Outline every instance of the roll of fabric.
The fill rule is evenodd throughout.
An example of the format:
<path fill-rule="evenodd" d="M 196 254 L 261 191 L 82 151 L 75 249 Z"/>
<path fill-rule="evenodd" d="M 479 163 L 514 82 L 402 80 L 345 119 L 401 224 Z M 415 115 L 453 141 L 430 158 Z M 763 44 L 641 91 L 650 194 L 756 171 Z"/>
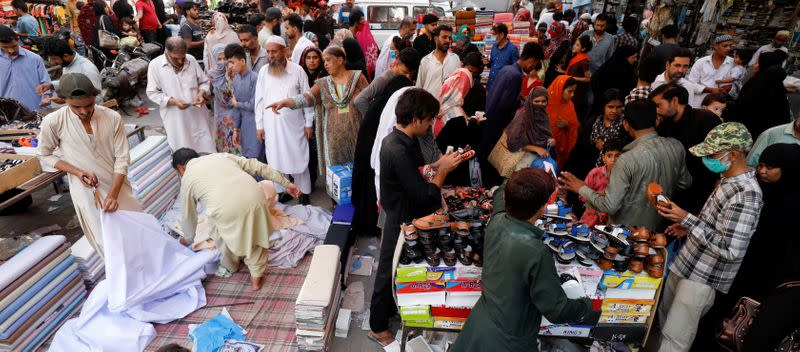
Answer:
<path fill-rule="evenodd" d="M 16 255 L 1 265 L 0 266 L 0 290 L 6 287 L 17 279 L 66 241 L 66 237 L 58 235 L 42 237 L 21 251 Z"/>

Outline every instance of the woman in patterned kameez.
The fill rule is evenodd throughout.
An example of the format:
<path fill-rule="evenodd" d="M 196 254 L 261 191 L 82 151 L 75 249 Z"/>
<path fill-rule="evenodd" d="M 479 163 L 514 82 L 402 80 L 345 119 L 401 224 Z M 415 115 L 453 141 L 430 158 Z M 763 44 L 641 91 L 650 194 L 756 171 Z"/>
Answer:
<path fill-rule="evenodd" d="M 231 106 L 231 98 L 233 95 L 233 85 L 226 73 L 226 61 L 224 56 L 225 44 L 220 43 L 215 45 L 211 50 L 209 68 L 209 76 L 213 88 L 214 98 L 214 111 L 216 131 L 215 136 L 216 148 L 218 152 L 230 153 L 240 155 L 240 150 L 235 144 L 233 139 L 236 109 Z"/>
<path fill-rule="evenodd" d="M 344 50 L 340 47 L 330 46 L 323 53 L 324 65 L 330 75 L 317 80 L 314 86 L 307 92 L 298 96 L 276 102 L 267 107 L 277 111 L 285 107 L 296 109 L 316 104 L 316 129 L 319 169 L 321 173 L 330 165 L 339 165 L 353 161 L 358 130 L 363 117 L 353 104 L 353 99 L 369 84 L 360 70 L 346 70 L 345 65 L 346 58 Z"/>

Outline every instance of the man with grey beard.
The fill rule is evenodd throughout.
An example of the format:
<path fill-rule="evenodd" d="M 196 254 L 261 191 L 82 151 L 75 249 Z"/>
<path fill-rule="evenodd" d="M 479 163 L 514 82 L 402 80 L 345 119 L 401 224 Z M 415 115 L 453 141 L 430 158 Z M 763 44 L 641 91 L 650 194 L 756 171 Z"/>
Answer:
<path fill-rule="evenodd" d="M 257 131 L 257 136 L 265 145 L 267 160 L 272 168 L 291 177 L 302 193 L 299 198 L 300 204 L 308 204 L 311 190 L 310 173 L 308 167 L 309 152 L 307 139 L 311 138 L 314 118 L 314 107 L 295 110 L 284 109 L 277 113 L 266 107 L 275 102 L 304 93 L 309 90 L 308 78 L 302 67 L 286 59 L 287 45 L 280 36 L 270 36 L 266 42 L 265 48 L 267 52 L 268 64 L 259 72 L 255 94 L 255 120 Z M 278 190 L 282 191 L 278 185 Z"/>
<path fill-rule="evenodd" d="M 160 106 L 159 110 L 167 135 L 167 139 L 171 149 L 190 148 L 200 153 L 208 154 L 216 152 L 216 147 L 213 135 L 214 128 L 210 113 L 205 103 L 211 90 L 209 80 L 195 58 L 191 55 L 187 55 L 188 48 L 184 40 L 178 36 L 167 39 L 164 54 L 152 60 L 149 65 L 146 92 L 149 99 Z"/>

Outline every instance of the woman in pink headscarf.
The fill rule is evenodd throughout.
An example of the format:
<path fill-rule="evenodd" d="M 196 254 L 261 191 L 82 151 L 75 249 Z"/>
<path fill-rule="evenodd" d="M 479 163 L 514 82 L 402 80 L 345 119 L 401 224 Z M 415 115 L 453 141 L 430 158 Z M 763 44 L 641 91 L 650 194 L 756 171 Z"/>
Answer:
<path fill-rule="evenodd" d="M 350 28 L 363 51 L 366 60 L 367 72 L 366 78 L 371 81 L 374 75 L 375 70 L 378 57 L 378 46 L 370 30 L 369 23 L 364 19 L 364 15 L 360 10 L 356 8 L 351 13 L 349 18 L 350 22 Z"/>
<path fill-rule="evenodd" d="M 445 81 L 438 97 L 440 104 L 440 111 L 433 124 L 433 132 L 438 149 L 444 154 L 449 146 L 457 149 L 477 146 L 480 142 L 481 132 L 477 121 L 468 117 L 463 108 L 464 99 L 472 87 L 474 81 L 473 74 L 469 69 L 463 67 L 453 72 Z M 476 162 L 465 162 L 447 176 L 445 184 L 461 186 L 480 186 L 480 172 Z"/>
<path fill-rule="evenodd" d="M 532 20 L 531 12 L 526 8 L 520 8 L 517 12 L 513 22 L 520 22 L 529 21 L 529 36 L 535 35 L 536 31 L 536 22 Z"/>

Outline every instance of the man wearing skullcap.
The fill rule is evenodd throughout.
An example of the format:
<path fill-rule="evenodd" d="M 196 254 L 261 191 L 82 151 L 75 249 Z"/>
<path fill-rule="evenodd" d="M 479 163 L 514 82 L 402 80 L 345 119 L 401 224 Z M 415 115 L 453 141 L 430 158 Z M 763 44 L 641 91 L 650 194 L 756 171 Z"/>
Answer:
<path fill-rule="evenodd" d="M 772 42 L 763 46 L 759 47 L 752 57 L 751 61 L 748 64 L 748 66 L 753 66 L 756 62 L 761 53 L 772 52 L 779 50 L 788 53 L 788 49 L 785 45 L 789 40 L 791 36 L 791 32 L 787 30 L 782 30 L 777 32 Z"/>
<path fill-rule="evenodd" d="M 728 55 L 732 49 L 733 39 L 729 34 L 722 34 L 714 39 L 713 54 L 701 58 L 696 61 L 686 79 L 691 82 L 705 87 L 701 93 L 694 92 L 690 97 L 689 104 L 695 108 L 700 108 L 703 100 L 708 93 L 723 93 L 727 91 L 718 85 L 716 81 L 725 79 L 731 76 L 731 71 L 734 67 L 734 59 Z"/>
<path fill-rule="evenodd" d="M 286 56 L 288 48 L 282 37 L 276 35 L 269 37 L 265 43 L 268 60 L 268 64 L 259 71 L 255 93 L 255 122 L 258 138 L 265 146 L 267 160 L 272 168 L 286 175 L 291 175 L 303 195 L 299 199 L 301 203 L 307 204 L 311 188 L 310 174 L 308 166 L 309 151 L 307 139 L 311 137 L 314 114 L 314 107 L 308 107 L 296 110 L 284 109 L 277 112 L 264 108 L 275 102 L 302 94 L 309 90 L 308 78 L 299 64 L 289 61 Z"/>

